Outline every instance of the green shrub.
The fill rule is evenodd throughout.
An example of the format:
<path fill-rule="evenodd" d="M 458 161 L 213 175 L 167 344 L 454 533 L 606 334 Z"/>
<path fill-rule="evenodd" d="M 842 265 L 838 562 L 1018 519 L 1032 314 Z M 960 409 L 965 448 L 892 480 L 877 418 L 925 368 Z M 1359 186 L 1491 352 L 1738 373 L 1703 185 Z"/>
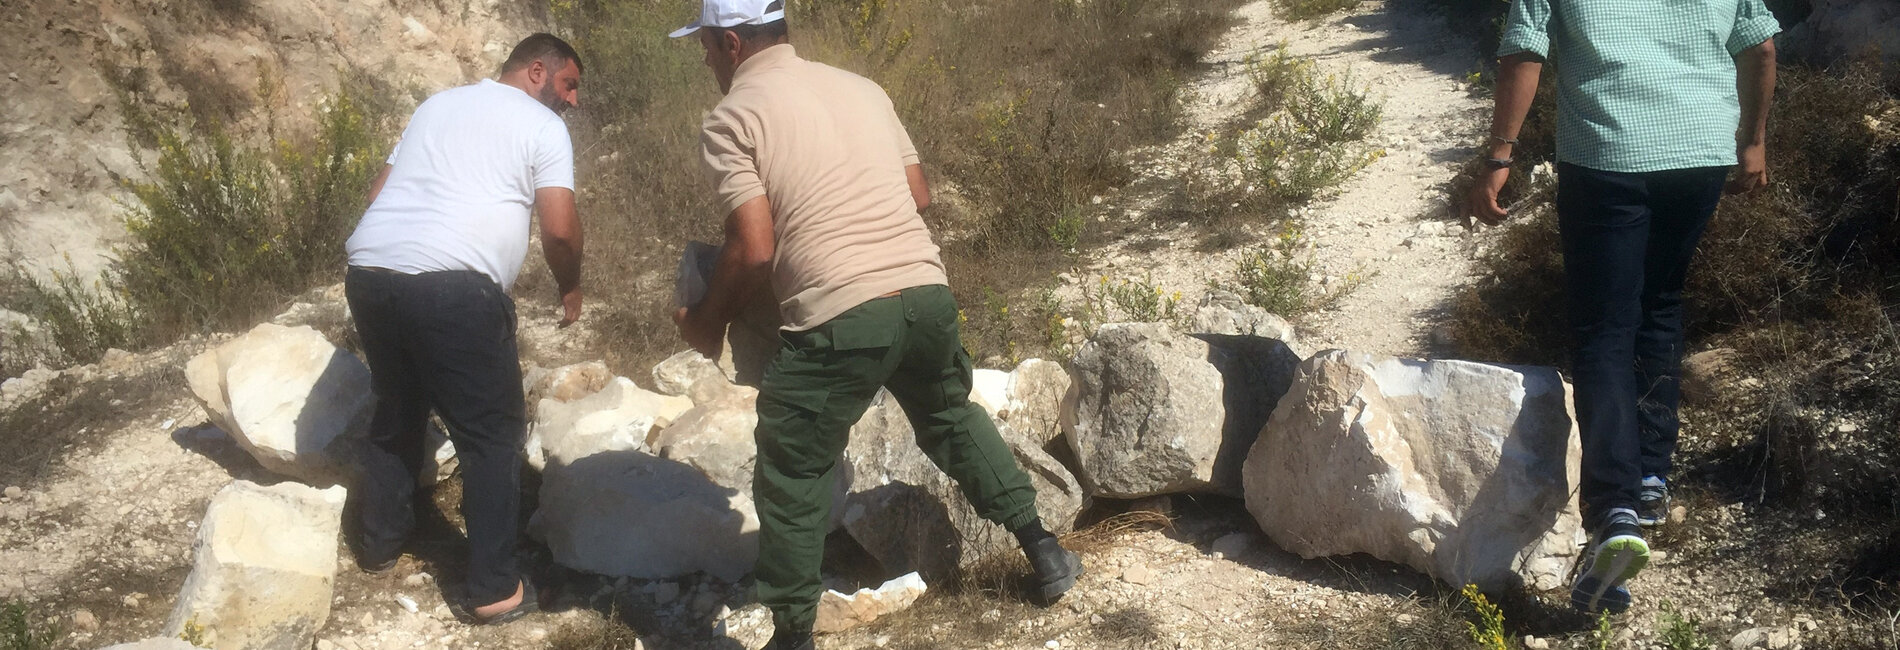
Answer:
<path fill-rule="evenodd" d="M 23 602 L 9 600 L 0 605 L 0 650 L 51 650 L 62 631 L 51 621 L 37 617 Z"/>
<path fill-rule="evenodd" d="M 109 281 L 139 319 L 144 341 L 156 343 L 184 333 L 245 326 L 316 282 L 340 278 L 345 258 L 341 243 L 360 217 L 370 180 L 381 169 L 388 145 L 377 121 L 364 113 L 363 105 L 347 94 L 336 94 L 321 105 L 316 136 L 300 141 L 280 140 L 269 150 L 242 146 L 218 126 L 205 126 L 197 134 L 177 128 L 159 128 L 156 164 L 145 168 L 150 179 L 129 184 L 135 198 L 125 219 L 131 242 L 120 252 Z"/>
<path fill-rule="evenodd" d="M 1364 89 L 1356 88 L 1350 76 L 1321 75 L 1310 62 L 1289 56 L 1284 42 L 1272 55 L 1249 61 L 1248 72 L 1256 87 L 1258 107 L 1267 116 L 1235 136 L 1235 158 L 1247 177 L 1256 181 L 1263 191 L 1281 201 L 1299 203 L 1321 197 L 1385 154 L 1363 144 L 1379 123 L 1384 106 Z"/>
<path fill-rule="evenodd" d="M 1250 304 L 1286 318 L 1292 318 L 1335 305 L 1363 281 L 1361 274 L 1355 270 L 1337 286 L 1330 289 L 1320 287 L 1313 277 L 1316 261 L 1313 252 L 1307 248 L 1307 240 L 1295 224 L 1287 224 L 1273 240 L 1246 253 L 1237 263 L 1236 274 L 1243 298 Z"/>
<path fill-rule="evenodd" d="M 1701 621 L 1692 615 L 1686 615 L 1665 599 L 1659 607 L 1657 630 L 1658 639 L 1667 650 L 1713 650 L 1714 644 L 1700 629 Z"/>
<path fill-rule="evenodd" d="M 1474 620 L 1465 622 L 1467 634 L 1476 645 L 1483 650 L 1509 650 L 1512 646 L 1504 629 L 1504 616 L 1501 609 L 1473 584 L 1469 584 L 1461 589 L 1461 595 L 1471 607 Z"/>
<path fill-rule="evenodd" d="M 64 271 L 42 280 L 17 267 L 8 268 L 9 305 L 43 323 L 49 331 L 58 364 L 91 362 L 108 348 L 159 345 L 186 334 L 247 326 L 283 305 L 289 297 L 317 284 L 340 279 L 345 261 L 342 243 L 360 217 L 370 180 L 381 169 L 388 145 L 385 124 L 351 93 L 337 93 L 320 104 L 316 132 L 309 137 L 277 140 L 265 147 L 246 146 L 218 125 L 202 124 L 195 130 L 162 122 L 148 108 L 126 101 L 128 133 L 135 140 L 149 140 L 157 151 L 156 160 L 140 162 L 147 178 L 126 183 L 133 198 L 126 206 L 125 223 L 129 237 L 102 278 L 88 279 Z M 8 344 L 19 342 L 22 333 L 12 332 Z"/>

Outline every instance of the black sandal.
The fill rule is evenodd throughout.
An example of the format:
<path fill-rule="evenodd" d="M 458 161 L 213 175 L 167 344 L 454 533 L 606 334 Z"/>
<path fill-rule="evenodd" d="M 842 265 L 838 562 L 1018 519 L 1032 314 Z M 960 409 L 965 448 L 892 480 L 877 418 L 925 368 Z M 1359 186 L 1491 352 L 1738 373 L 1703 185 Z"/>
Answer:
<path fill-rule="evenodd" d="M 517 620 L 529 614 L 539 612 L 538 593 L 529 579 L 524 575 L 520 580 L 522 602 L 513 608 L 485 618 L 475 613 L 476 607 L 472 604 L 464 602 L 462 606 L 462 618 L 471 625 L 484 626 L 500 625 Z"/>

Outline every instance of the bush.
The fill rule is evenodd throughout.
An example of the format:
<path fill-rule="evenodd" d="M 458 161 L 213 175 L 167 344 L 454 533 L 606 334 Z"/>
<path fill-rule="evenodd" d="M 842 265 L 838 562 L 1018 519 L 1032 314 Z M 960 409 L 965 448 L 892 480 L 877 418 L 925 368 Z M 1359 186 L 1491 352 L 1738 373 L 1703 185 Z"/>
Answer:
<path fill-rule="evenodd" d="M 52 622 L 42 619 L 36 619 L 33 612 L 22 602 L 9 600 L 0 605 L 0 650 L 51 650 L 62 632 Z"/>
<path fill-rule="evenodd" d="M 1272 56 L 1248 62 L 1249 74 L 1256 86 L 1260 107 L 1268 116 L 1237 135 L 1235 156 L 1245 175 L 1263 187 L 1265 192 L 1284 202 L 1308 202 L 1336 188 L 1384 154 L 1363 144 L 1378 124 L 1384 107 L 1365 90 L 1356 88 L 1350 76 L 1321 75 L 1310 62 L 1290 57 L 1283 43 Z"/>
<path fill-rule="evenodd" d="M 140 163 L 148 179 L 127 183 L 132 196 L 125 217 L 129 239 L 103 278 L 91 281 L 57 271 L 42 280 L 16 266 L 9 269 L 10 305 L 48 327 L 56 363 L 88 363 L 109 348 L 159 345 L 186 334 L 247 326 L 283 305 L 288 297 L 317 284 L 339 280 L 346 260 L 341 244 L 360 217 L 367 187 L 387 156 L 386 128 L 354 94 L 338 93 L 321 104 L 316 133 L 306 138 L 276 140 L 270 147 L 247 147 L 218 125 L 204 124 L 193 130 L 161 122 L 146 108 L 125 101 L 131 138 L 154 143 L 156 161 Z M 25 334 L 12 331 L 8 345 L 20 344 Z"/>

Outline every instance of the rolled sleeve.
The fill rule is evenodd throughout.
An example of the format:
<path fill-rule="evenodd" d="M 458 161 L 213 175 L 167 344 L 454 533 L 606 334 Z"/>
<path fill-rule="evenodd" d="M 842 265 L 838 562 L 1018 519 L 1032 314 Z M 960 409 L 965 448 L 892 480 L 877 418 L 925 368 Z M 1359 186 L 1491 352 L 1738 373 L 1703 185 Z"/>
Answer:
<path fill-rule="evenodd" d="M 1726 44 L 1728 52 L 1732 56 L 1763 43 L 1781 31 L 1778 21 L 1762 0 L 1739 0 L 1736 22 Z"/>
<path fill-rule="evenodd" d="M 1547 58 L 1549 54 L 1550 39 L 1548 30 L 1551 14 L 1550 0 L 1514 0 L 1501 37 L 1497 57 L 1501 58 L 1520 53 L 1531 53 L 1541 58 Z"/>
<path fill-rule="evenodd" d="M 717 109 L 707 117 L 701 131 L 701 150 L 702 160 L 713 183 L 716 197 L 723 209 L 723 214 L 728 214 L 749 200 L 765 194 L 765 188 L 757 169 L 755 150 L 736 116 L 729 111 Z"/>

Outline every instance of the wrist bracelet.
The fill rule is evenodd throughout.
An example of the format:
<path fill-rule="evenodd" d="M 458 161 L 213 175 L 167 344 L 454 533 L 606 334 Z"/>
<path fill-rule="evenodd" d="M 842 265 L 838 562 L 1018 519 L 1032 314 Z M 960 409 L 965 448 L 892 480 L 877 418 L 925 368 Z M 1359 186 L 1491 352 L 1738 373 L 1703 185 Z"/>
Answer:
<path fill-rule="evenodd" d="M 1485 162 L 1487 166 L 1492 169 L 1506 169 L 1510 167 L 1515 160 L 1512 158 L 1487 158 Z"/>
<path fill-rule="evenodd" d="M 1506 144 L 1515 145 L 1519 143 L 1519 140 L 1515 138 L 1504 138 L 1492 134 L 1491 139 L 1495 142 Z"/>

